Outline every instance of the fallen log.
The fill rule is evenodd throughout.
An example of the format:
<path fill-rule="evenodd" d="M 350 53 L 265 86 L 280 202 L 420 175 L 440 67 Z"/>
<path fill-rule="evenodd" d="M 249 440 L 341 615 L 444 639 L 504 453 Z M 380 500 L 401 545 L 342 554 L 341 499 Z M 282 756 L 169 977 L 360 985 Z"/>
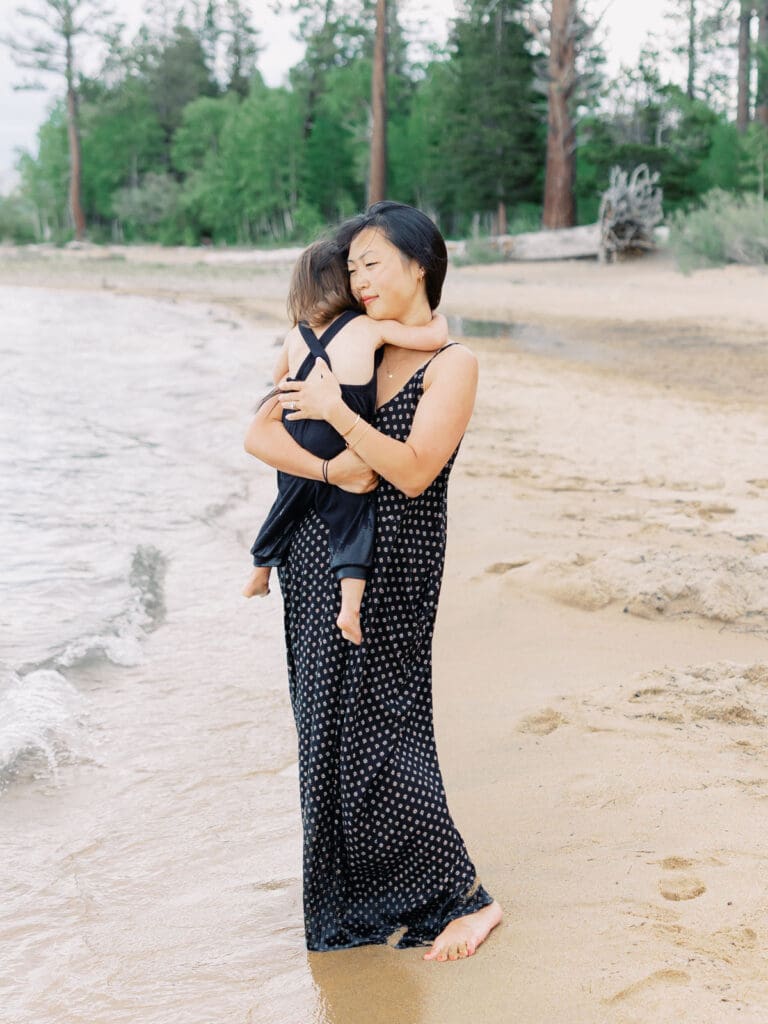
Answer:
<path fill-rule="evenodd" d="M 600 240 L 600 224 L 592 224 L 572 228 L 558 229 L 512 235 L 493 236 L 474 243 L 465 241 L 448 243 L 449 251 L 459 259 L 471 261 L 472 249 L 482 245 L 484 258 L 498 254 L 499 260 L 523 261 L 553 260 L 598 257 Z"/>

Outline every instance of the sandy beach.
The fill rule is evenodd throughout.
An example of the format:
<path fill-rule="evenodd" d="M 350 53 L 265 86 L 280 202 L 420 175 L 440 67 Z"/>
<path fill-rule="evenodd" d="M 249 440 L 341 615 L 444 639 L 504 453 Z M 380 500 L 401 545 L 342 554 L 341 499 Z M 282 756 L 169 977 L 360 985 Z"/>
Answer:
<path fill-rule="evenodd" d="M 119 693 L 94 688 L 91 697 L 109 706 L 116 773 L 75 764 L 61 774 L 67 806 L 51 814 L 61 790 L 7 791 L 0 803 L 35 853 L 13 877 L 14 905 L 50 890 L 46 912 L 15 919 L 28 951 L 15 966 L 45 980 L 44 996 L 31 997 L 7 1024 L 258 1024 L 669 1024 L 763 1024 L 768 1016 L 768 863 L 763 816 L 768 798 L 768 274 L 738 266 L 680 275 L 666 253 L 608 267 L 585 261 L 450 268 L 441 310 L 452 317 L 514 324 L 512 337 L 466 337 L 481 361 L 478 404 L 451 480 L 448 558 L 435 643 L 436 729 L 449 803 L 485 885 L 505 907 L 506 919 L 473 959 L 459 964 L 423 964 L 420 952 L 373 948 L 308 956 L 301 942 L 300 837 L 293 726 L 283 676 L 279 603 L 254 606 L 238 597 L 251 535 L 271 492 L 272 472 L 242 454 L 249 490 L 228 504 L 215 550 L 191 552 L 188 564 L 170 566 L 171 594 L 197 582 L 213 594 L 204 616 L 179 611 L 147 641 L 147 660 L 158 669 L 152 717 L 145 714 L 128 668 Z M 86 317 L 93 295 L 220 309 L 259 339 L 257 380 L 245 379 L 231 410 L 247 423 L 248 397 L 257 398 L 282 328 L 288 266 L 144 249 L 112 253 L 0 250 L 0 285 L 78 293 Z M 130 811 L 121 825 L 83 844 L 79 827 L 95 802 Z M 80 938 L 68 953 L 64 989 L 52 983 L 59 938 L 64 929 Z M 207 680 L 185 696 L 188 717 L 177 718 L 185 665 Z M 121 732 L 127 722 L 150 738 L 141 755 Z M 206 677 L 206 665 L 217 666 L 231 647 L 231 675 Z M 0 938 L 14 940 L 13 926 L 3 922 Z"/>

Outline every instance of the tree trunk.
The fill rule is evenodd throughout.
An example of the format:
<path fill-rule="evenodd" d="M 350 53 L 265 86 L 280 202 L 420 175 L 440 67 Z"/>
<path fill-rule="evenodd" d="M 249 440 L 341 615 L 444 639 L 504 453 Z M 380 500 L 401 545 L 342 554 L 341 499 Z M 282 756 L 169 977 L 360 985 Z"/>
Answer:
<path fill-rule="evenodd" d="M 689 4 L 688 19 L 688 30 L 687 63 L 688 67 L 686 92 L 689 99 L 694 99 L 695 87 L 697 32 L 696 17 L 697 13 L 696 8 L 696 0 L 688 0 Z"/>
<path fill-rule="evenodd" d="M 758 73 L 757 96 L 755 115 L 755 119 L 768 129 L 768 0 L 762 0 L 758 6 L 759 25 L 758 34 Z"/>
<path fill-rule="evenodd" d="M 370 158 L 369 203 L 376 203 L 386 198 L 387 184 L 387 116 L 386 71 L 387 65 L 386 0 L 376 0 L 376 27 L 372 79 L 372 130 Z"/>
<path fill-rule="evenodd" d="M 506 205 L 501 199 L 497 206 L 497 211 L 495 219 L 495 229 L 494 234 L 499 235 L 506 235 L 508 230 L 508 222 Z"/>
<path fill-rule="evenodd" d="M 575 0 L 553 0 L 550 27 L 549 84 L 548 91 L 548 129 L 544 205 L 542 222 L 545 228 L 571 227 L 575 222 L 575 205 L 573 191 L 575 172 L 575 127 L 571 111 L 571 99 L 576 82 L 575 61 Z"/>
<path fill-rule="evenodd" d="M 74 59 L 71 35 L 66 35 L 66 72 L 67 92 L 66 96 L 67 114 L 67 127 L 70 163 L 69 204 L 76 240 L 82 240 L 86 232 L 86 222 L 81 199 L 81 156 L 78 117 L 78 102 L 74 79 Z"/>
<path fill-rule="evenodd" d="M 748 127 L 750 119 L 750 82 L 751 60 L 750 44 L 751 38 L 752 0 L 740 0 L 738 44 L 737 101 L 737 128 L 740 134 L 744 134 Z"/>

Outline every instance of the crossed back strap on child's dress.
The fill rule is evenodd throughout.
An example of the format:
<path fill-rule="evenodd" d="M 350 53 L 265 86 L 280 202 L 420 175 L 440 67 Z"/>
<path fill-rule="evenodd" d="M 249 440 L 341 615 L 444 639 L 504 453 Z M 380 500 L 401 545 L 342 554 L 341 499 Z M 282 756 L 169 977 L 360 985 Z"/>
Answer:
<path fill-rule="evenodd" d="M 320 339 L 305 321 L 298 322 L 299 331 L 313 356 L 324 360 L 330 369 L 332 368 L 326 349 L 328 345 L 343 327 L 353 319 L 363 314 L 357 310 L 346 310 L 321 334 Z"/>

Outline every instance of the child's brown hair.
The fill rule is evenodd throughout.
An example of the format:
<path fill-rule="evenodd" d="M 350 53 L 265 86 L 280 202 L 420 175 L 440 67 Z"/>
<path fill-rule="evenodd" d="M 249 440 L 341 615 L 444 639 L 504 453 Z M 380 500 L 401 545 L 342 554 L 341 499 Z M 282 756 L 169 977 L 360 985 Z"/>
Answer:
<path fill-rule="evenodd" d="M 313 243 L 305 249 L 296 262 L 291 279 L 287 301 L 288 314 L 294 325 L 303 320 L 311 324 L 331 320 L 347 309 L 352 308 L 356 305 L 350 289 L 348 272 L 343 254 L 334 241 L 323 239 Z"/>

